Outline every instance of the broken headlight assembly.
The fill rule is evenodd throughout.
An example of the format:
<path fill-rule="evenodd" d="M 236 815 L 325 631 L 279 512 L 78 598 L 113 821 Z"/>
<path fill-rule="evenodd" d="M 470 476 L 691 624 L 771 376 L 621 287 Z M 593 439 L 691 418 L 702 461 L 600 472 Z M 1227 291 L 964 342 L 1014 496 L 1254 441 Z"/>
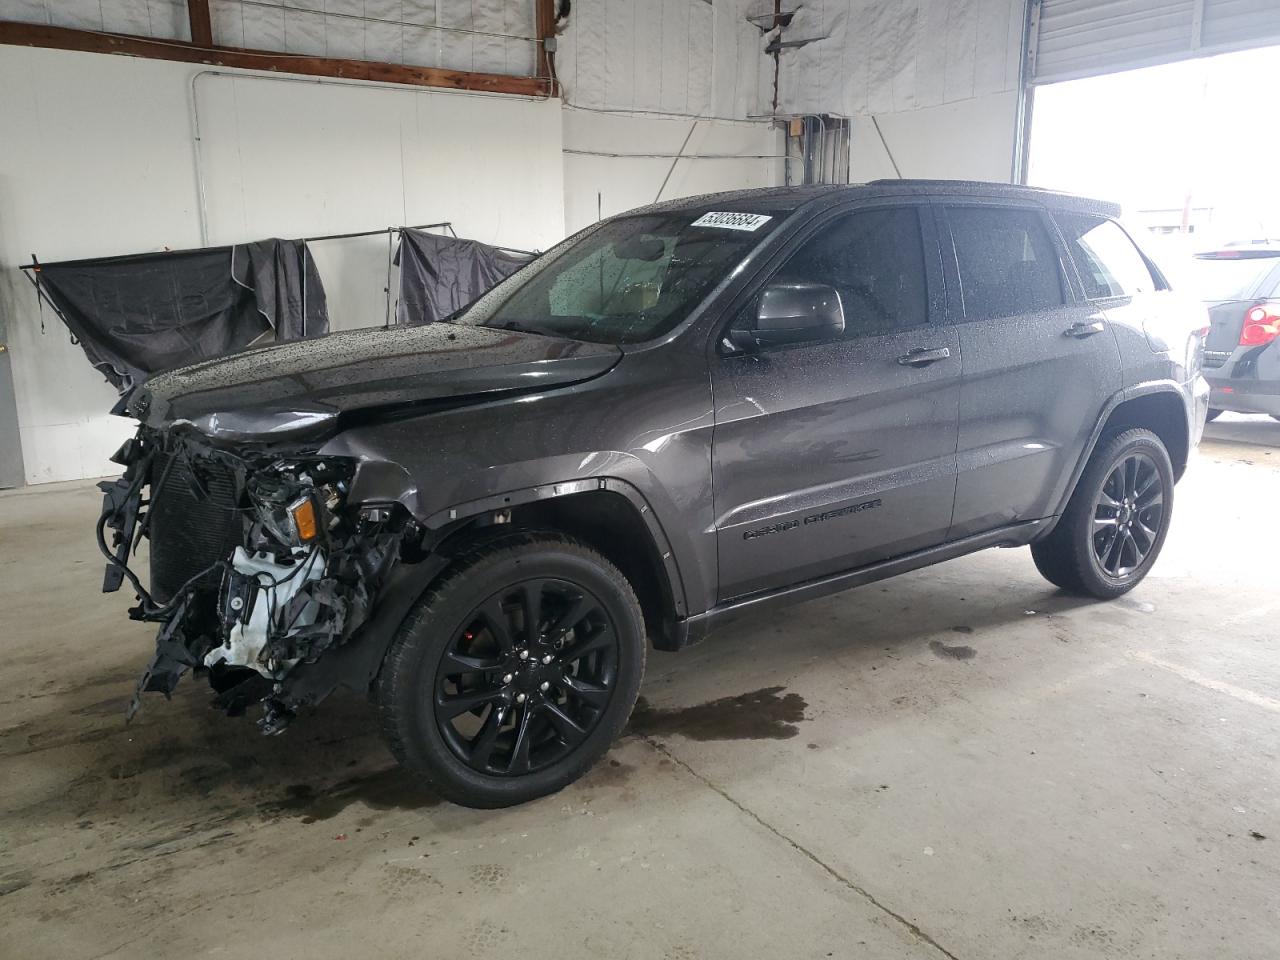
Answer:
<path fill-rule="evenodd" d="M 322 460 L 310 462 L 281 461 L 264 470 L 250 474 L 246 481 L 246 495 L 259 527 L 256 537 L 263 546 L 273 545 L 291 551 L 304 550 L 323 542 L 343 524 L 342 510 L 349 484 L 351 468 L 345 461 Z"/>

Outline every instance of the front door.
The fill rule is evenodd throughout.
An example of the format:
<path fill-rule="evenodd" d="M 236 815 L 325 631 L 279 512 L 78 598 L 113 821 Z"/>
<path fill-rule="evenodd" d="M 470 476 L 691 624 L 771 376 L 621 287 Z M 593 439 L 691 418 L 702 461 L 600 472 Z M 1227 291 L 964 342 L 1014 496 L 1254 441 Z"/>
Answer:
<path fill-rule="evenodd" d="M 937 544 L 945 538 L 952 517 L 960 363 L 956 328 L 943 324 L 941 267 L 933 221 L 914 206 L 885 206 L 837 215 L 821 223 L 779 267 L 769 280 L 829 284 L 841 295 L 846 325 L 843 336 L 821 342 L 761 348 L 758 352 L 714 357 L 712 378 L 715 404 L 713 475 L 721 601 L 822 577 Z"/>

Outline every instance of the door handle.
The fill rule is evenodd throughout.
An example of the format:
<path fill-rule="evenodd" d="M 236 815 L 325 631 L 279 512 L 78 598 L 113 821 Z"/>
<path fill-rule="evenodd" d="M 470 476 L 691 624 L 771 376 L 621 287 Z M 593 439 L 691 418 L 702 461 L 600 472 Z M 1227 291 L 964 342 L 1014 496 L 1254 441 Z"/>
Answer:
<path fill-rule="evenodd" d="M 946 347 L 940 347 L 926 348 L 922 347 L 913 349 L 906 354 L 897 358 L 897 362 L 902 365 L 913 366 L 925 366 L 950 357 L 952 352 Z"/>
<path fill-rule="evenodd" d="M 1088 322 L 1078 322 L 1074 323 L 1064 331 L 1064 335 L 1078 339 L 1083 339 L 1102 332 L 1105 330 L 1105 322 L 1098 320 Z"/>

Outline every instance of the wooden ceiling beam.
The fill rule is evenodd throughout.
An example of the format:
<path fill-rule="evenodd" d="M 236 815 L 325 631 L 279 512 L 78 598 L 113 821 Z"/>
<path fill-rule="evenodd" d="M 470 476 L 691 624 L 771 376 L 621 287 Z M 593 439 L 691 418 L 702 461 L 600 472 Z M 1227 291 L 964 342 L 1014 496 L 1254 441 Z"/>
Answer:
<path fill-rule="evenodd" d="M 177 40 L 159 40 L 147 37 L 86 31 L 40 24 L 0 21 L 0 44 L 80 51 L 275 72 L 535 97 L 548 97 L 552 84 L 548 78 L 516 76 L 323 57 L 292 55 L 276 52 L 227 47 L 204 46 Z"/>

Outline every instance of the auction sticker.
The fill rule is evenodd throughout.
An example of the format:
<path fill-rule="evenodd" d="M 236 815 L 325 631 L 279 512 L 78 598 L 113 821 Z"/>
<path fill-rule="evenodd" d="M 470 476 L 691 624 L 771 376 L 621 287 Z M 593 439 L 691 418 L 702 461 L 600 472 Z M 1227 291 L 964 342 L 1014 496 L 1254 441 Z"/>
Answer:
<path fill-rule="evenodd" d="M 752 232 L 773 218 L 767 215 L 733 212 L 708 212 L 693 222 L 692 226 L 710 227 Z"/>

